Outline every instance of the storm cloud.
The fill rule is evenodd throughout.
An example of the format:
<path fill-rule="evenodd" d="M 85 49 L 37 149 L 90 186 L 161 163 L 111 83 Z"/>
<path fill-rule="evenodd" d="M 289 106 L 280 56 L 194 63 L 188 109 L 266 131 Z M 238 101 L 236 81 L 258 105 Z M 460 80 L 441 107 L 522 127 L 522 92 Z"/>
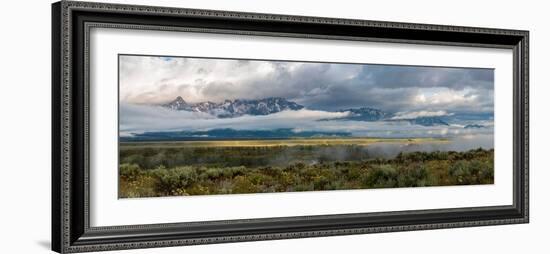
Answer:
<path fill-rule="evenodd" d="M 389 65 L 318 63 L 197 58 L 181 57 L 156 57 L 120 55 L 120 99 L 122 103 L 135 104 L 158 104 L 172 100 L 179 95 L 188 102 L 214 101 L 219 102 L 228 99 L 257 99 L 269 97 L 282 97 L 303 105 L 310 110 L 334 111 L 347 108 L 366 107 L 376 108 L 390 112 L 423 112 L 474 113 L 493 113 L 494 74 L 492 69 Z"/>

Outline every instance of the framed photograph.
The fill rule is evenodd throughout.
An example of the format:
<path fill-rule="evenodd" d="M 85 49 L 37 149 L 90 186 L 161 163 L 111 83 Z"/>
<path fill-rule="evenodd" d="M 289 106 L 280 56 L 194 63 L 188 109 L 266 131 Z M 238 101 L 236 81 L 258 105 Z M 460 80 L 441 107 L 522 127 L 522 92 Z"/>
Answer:
<path fill-rule="evenodd" d="M 62 1 L 52 5 L 52 250 L 63 253 L 356 234 L 524 223 L 529 220 L 528 143 L 528 31 L 296 16 L 82 2 Z"/>

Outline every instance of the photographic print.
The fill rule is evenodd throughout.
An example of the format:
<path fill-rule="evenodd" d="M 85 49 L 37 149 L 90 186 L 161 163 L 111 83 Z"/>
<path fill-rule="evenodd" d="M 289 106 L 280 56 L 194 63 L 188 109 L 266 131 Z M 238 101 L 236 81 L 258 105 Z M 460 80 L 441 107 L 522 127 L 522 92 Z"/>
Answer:
<path fill-rule="evenodd" d="M 529 223 L 529 69 L 529 31 L 522 30 L 349 19 L 208 10 L 171 7 L 62 1 L 52 4 L 51 166 L 51 240 L 52 250 L 61 253 L 88 252 L 328 236 Z"/>
<path fill-rule="evenodd" d="M 393 65 L 360 63 L 340 63 L 210 58 L 170 56 L 119 55 L 119 198 L 315 191 L 494 184 L 494 70 L 485 68 Z"/>

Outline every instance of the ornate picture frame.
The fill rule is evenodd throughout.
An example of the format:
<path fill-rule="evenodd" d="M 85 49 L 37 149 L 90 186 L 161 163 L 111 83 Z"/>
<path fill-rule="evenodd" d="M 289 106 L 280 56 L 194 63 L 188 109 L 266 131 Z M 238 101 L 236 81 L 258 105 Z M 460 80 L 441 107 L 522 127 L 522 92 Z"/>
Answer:
<path fill-rule="evenodd" d="M 357 234 L 525 223 L 529 221 L 529 31 L 359 20 L 249 13 L 115 4 L 62 1 L 52 4 L 52 249 L 57 252 L 66 253 L 204 244 Z M 505 49 L 513 51 L 513 181 L 512 205 L 508 205 L 336 214 L 187 222 L 105 226 L 95 227 L 90 224 L 91 195 L 90 190 L 90 97 L 89 88 L 90 69 L 89 62 L 90 50 L 89 31 L 94 28 L 103 28 L 264 36 L 287 38 L 302 38 L 444 46 Z"/>

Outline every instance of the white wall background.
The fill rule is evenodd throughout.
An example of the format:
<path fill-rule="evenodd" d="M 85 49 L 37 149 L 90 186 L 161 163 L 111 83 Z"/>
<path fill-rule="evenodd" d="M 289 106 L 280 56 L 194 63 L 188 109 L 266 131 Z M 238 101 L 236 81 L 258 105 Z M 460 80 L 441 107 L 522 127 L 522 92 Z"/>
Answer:
<path fill-rule="evenodd" d="M 550 170 L 545 161 L 546 146 L 549 141 L 550 122 L 544 114 L 550 103 L 546 98 L 550 95 L 550 80 L 546 70 L 550 65 L 550 32 L 548 28 L 548 8 L 543 1 L 487 1 L 465 0 L 458 1 L 422 0 L 409 1 L 405 0 L 367 1 L 272 0 L 258 1 L 234 0 L 230 1 L 218 0 L 118 0 L 113 2 L 162 5 L 225 10 L 365 19 L 503 28 L 526 29 L 531 31 L 531 224 L 362 235 L 212 245 L 126 251 L 121 253 L 291 253 L 336 253 L 344 251 L 356 252 L 417 253 L 506 253 L 510 252 L 543 253 L 550 249 L 543 241 L 548 239 L 547 232 L 550 221 L 550 204 L 546 195 L 550 192 Z M 50 24 L 50 1 L 29 0 L 25 1 L 10 1 L 3 4 L 1 18 L 0 75 L 0 107 L 2 119 L 0 126 L 0 171 L 0 191 L 2 206 L 0 210 L 0 253 L 48 253 L 50 242 Z"/>

